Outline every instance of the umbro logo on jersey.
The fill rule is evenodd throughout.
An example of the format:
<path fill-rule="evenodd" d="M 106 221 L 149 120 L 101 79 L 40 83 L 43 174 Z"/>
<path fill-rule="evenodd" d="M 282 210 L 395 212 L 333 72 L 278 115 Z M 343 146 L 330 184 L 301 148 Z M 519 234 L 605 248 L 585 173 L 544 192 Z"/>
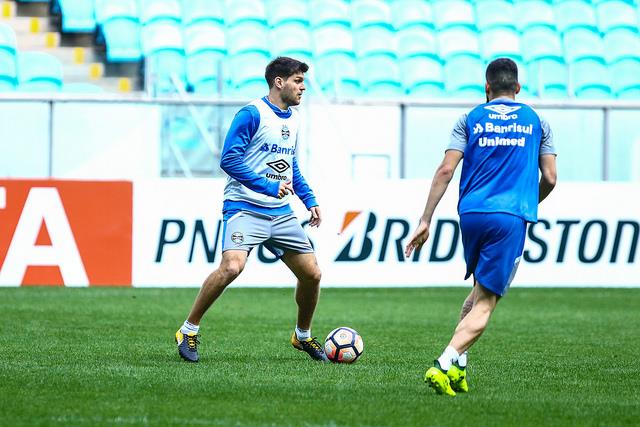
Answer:
<path fill-rule="evenodd" d="M 290 136 L 290 132 L 287 126 L 285 125 L 283 125 L 281 131 L 281 135 L 283 140 L 287 140 Z"/>
<path fill-rule="evenodd" d="M 484 108 L 497 113 L 501 115 L 507 115 L 516 111 L 520 109 L 522 107 L 520 106 L 510 106 L 503 104 L 496 104 L 494 105 L 488 105 L 484 107 Z"/>
<path fill-rule="evenodd" d="M 267 165 L 278 173 L 282 173 L 289 169 L 290 167 L 289 163 L 282 159 L 266 163 Z"/>

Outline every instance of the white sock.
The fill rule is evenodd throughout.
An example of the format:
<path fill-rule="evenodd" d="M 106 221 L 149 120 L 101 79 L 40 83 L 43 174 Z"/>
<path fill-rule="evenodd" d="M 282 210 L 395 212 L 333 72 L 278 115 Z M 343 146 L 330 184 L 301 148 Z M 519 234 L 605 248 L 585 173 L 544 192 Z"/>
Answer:
<path fill-rule="evenodd" d="M 465 368 L 467 365 L 467 359 L 468 355 L 467 351 L 464 351 L 458 358 L 457 363 L 460 368 Z"/>
<path fill-rule="evenodd" d="M 447 346 L 441 356 L 437 359 L 439 363 L 442 370 L 447 371 L 451 368 L 452 363 L 458 360 L 459 355 L 455 349 L 451 346 Z"/>
<path fill-rule="evenodd" d="M 199 325 L 195 325 L 187 321 L 185 321 L 183 325 L 180 329 L 183 334 L 194 333 L 198 334 L 199 329 Z"/>
<path fill-rule="evenodd" d="M 310 330 L 305 330 L 301 329 L 297 326 L 296 325 L 295 332 L 298 340 L 304 340 L 310 338 L 311 338 L 311 334 Z"/>

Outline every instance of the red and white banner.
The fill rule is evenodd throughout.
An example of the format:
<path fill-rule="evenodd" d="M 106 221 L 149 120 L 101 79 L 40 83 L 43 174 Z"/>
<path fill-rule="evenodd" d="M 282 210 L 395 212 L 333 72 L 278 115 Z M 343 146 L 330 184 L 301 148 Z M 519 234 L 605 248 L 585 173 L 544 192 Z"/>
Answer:
<path fill-rule="evenodd" d="M 166 179 L 134 182 L 24 181 L 0 180 L 0 285 L 9 286 L 36 284 L 69 285 L 198 286 L 220 262 L 223 227 L 221 211 L 224 180 Z M 403 257 L 403 249 L 417 224 L 427 196 L 429 181 L 404 181 L 344 184 L 320 183 L 314 187 L 325 219 L 319 229 L 307 229 L 323 273 L 323 286 L 462 286 L 465 268 L 457 212 L 457 184 L 452 184 L 436 211 L 429 240 L 420 252 L 408 259 Z M 539 223 L 529 226 L 523 259 L 512 286 L 640 286 L 640 200 L 631 196 L 640 193 L 638 184 L 590 183 L 561 184 L 540 207 Z M 294 276 L 263 247 L 254 249 L 245 270 L 233 285 L 246 286 L 294 286 Z M 297 200 L 292 202 L 301 223 L 306 224 L 308 213 Z"/>

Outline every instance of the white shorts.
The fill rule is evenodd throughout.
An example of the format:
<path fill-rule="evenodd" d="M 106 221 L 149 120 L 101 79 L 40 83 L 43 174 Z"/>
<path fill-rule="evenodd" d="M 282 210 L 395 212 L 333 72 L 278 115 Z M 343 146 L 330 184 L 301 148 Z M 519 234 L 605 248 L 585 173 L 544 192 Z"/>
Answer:
<path fill-rule="evenodd" d="M 280 216 L 273 216 L 247 211 L 239 211 L 224 222 L 222 251 L 233 250 L 244 250 L 249 252 L 255 247 L 262 244 L 277 257 L 282 257 L 285 251 L 291 251 L 297 253 L 313 253 L 314 250 L 306 234 L 294 214 L 288 214 Z"/>

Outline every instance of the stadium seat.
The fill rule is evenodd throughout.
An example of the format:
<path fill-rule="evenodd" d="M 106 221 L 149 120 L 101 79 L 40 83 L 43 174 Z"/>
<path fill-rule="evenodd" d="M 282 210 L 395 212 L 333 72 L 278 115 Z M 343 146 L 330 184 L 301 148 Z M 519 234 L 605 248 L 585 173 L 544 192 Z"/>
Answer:
<path fill-rule="evenodd" d="M 448 61 L 452 57 L 459 55 L 469 55 L 480 56 L 480 52 L 478 36 L 475 30 L 462 26 L 455 26 L 439 31 L 437 35 L 440 56 L 444 61 Z"/>
<path fill-rule="evenodd" d="M 622 0 L 606 0 L 595 4 L 598 27 L 602 33 L 606 33 L 611 30 L 622 28 L 638 32 L 638 19 L 637 10 L 632 3 Z"/>
<path fill-rule="evenodd" d="M 542 26 L 554 29 L 556 28 L 555 18 L 552 6 L 546 0 L 521 0 L 514 3 L 514 14 L 517 18 L 515 21 L 516 25 L 520 31 L 525 31 L 531 27 Z"/>
<path fill-rule="evenodd" d="M 142 50 L 145 56 L 152 54 L 160 50 L 175 50 L 180 51 L 184 50 L 183 34 L 181 26 L 170 21 L 157 21 L 142 27 L 141 32 L 141 44 Z"/>
<path fill-rule="evenodd" d="M 391 3 L 391 8 L 393 24 L 397 30 L 402 30 L 409 27 L 416 26 L 424 26 L 432 28 L 435 26 L 431 4 L 420 0 L 396 0 Z"/>
<path fill-rule="evenodd" d="M 525 62 L 534 61 L 545 58 L 550 58 L 562 62 L 564 61 L 563 49 L 559 35 L 551 28 L 544 26 L 529 26 L 523 33 L 521 41 L 521 51 Z"/>
<path fill-rule="evenodd" d="M 16 49 L 17 45 L 15 32 L 13 28 L 3 23 L 0 23 L 0 85 L 8 89 L 15 86 L 17 82 L 16 59 Z"/>
<path fill-rule="evenodd" d="M 602 39 L 598 33 L 584 27 L 577 27 L 566 31 L 563 36 L 563 40 L 565 59 L 569 64 L 579 60 L 589 58 L 596 59 L 604 63 L 604 51 Z"/>
<path fill-rule="evenodd" d="M 342 0 L 311 0 L 311 25 L 315 28 L 327 25 L 332 25 L 339 24 L 348 27 L 351 25 L 350 12 L 349 4 Z"/>
<path fill-rule="evenodd" d="M 308 26 L 302 24 L 298 21 L 289 21 L 272 29 L 270 33 L 271 39 L 271 51 L 274 56 L 288 56 L 309 63 L 313 53 L 311 49 L 312 43 L 312 37 Z"/>
<path fill-rule="evenodd" d="M 140 21 L 144 26 L 154 22 L 164 20 L 174 21 L 175 23 L 179 23 L 182 18 L 181 6 L 178 0 L 139 0 L 139 11 Z"/>
<path fill-rule="evenodd" d="M 397 32 L 397 57 L 404 58 L 414 56 L 431 56 L 438 59 L 438 49 L 436 35 L 435 31 L 428 27 L 415 25 L 406 27 Z"/>
<path fill-rule="evenodd" d="M 107 60 L 110 62 L 118 62 L 137 61 L 141 59 L 140 33 L 140 25 L 137 12 L 136 4 L 134 0 L 96 0 L 96 17 L 97 21 L 100 26 L 100 31 L 105 41 Z"/>
<path fill-rule="evenodd" d="M 312 33 L 314 45 L 315 56 L 320 56 L 328 54 L 343 53 L 354 55 L 354 46 L 352 33 L 349 28 L 339 24 L 327 25 L 314 29 Z"/>
<path fill-rule="evenodd" d="M 432 3 L 434 14 L 436 28 L 440 30 L 455 26 L 465 26 L 471 28 L 475 28 L 476 20 L 472 3 L 462 0 L 437 0 Z"/>
<path fill-rule="evenodd" d="M 260 52 L 269 56 L 269 32 L 267 26 L 254 21 L 244 21 L 227 28 L 227 44 L 229 55 L 236 55 L 241 53 L 254 52 Z"/>
<path fill-rule="evenodd" d="M 612 85 L 617 97 L 625 99 L 640 99 L 640 60 L 632 59 L 623 59 L 609 66 L 612 78 Z"/>
<path fill-rule="evenodd" d="M 377 97 L 395 97 L 405 95 L 399 77 L 400 73 L 396 59 L 386 55 L 372 55 L 359 59 L 357 64 L 360 80 L 366 95 Z"/>
<path fill-rule="evenodd" d="M 563 33 L 568 30 L 575 28 L 586 28 L 592 30 L 597 30 L 597 23 L 594 10 L 591 4 L 583 0 L 565 0 L 561 2 L 553 5 L 556 22 L 559 31 Z"/>
<path fill-rule="evenodd" d="M 438 97 L 444 95 L 444 84 L 443 67 L 440 61 L 432 57 L 424 56 L 412 56 L 401 60 L 400 65 L 402 85 L 408 95 L 414 96 L 431 97 Z"/>
<path fill-rule="evenodd" d="M 503 27 L 492 27 L 480 33 L 480 42 L 482 57 L 488 62 L 499 57 L 508 57 L 514 59 L 522 59 L 520 41 L 520 36 L 518 32 L 515 28 L 501 26 Z"/>
<path fill-rule="evenodd" d="M 378 26 L 387 27 L 389 30 L 393 28 L 391 16 L 391 11 L 389 6 L 384 0 L 353 0 L 351 6 L 352 26 L 357 29 L 369 26 Z"/>
<path fill-rule="evenodd" d="M 368 26 L 363 28 L 355 29 L 353 33 L 356 56 L 360 57 L 364 57 L 369 55 L 384 54 L 395 57 L 396 53 L 396 32 L 388 27 L 380 26 Z"/>
<path fill-rule="evenodd" d="M 54 56 L 46 53 L 38 52 L 19 52 L 17 66 L 19 86 L 17 90 L 27 92 L 56 92 L 61 89 L 63 82 L 63 72 L 62 65 L 58 59 Z"/>
<path fill-rule="evenodd" d="M 640 60 L 640 35 L 635 31 L 630 30 L 626 28 L 621 27 L 619 28 L 613 29 L 604 34 L 603 41 L 605 57 L 606 57 L 608 63 L 614 63 L 620 60 L 627 59 L 633 59 Z"/>
<path fill-rule="evenodd" d="M 605 64 L 598 60 L 587 58 L 575 62 L 569 65 L 570 76 L 570 80 L 576 97 L 580 98 L 599 99 L 604 99 L 611 98 L 613 93 L 611 86 L 608 69 Z"/>
<path fill-rule="evenodd" d="M 183 23 L 187 26 L 202 21 L 212 21 L 223 25 L 225 16 L 224 11 L 224 0 L 189 0 L 183 2 L 182 5 Z"/>
<path fill-rule="evenodd" d="M 514 13 L 514 6 L 510 1 L 504 0 L 485 0 L 476 2 L 475 7 L 477 19 L 476 25 L 480 31 L 496 27 L 515 27 L 516 20 Z"/>
<path fill-rule="evenodd" d="M 186 60 L 185 64 L 186 68 L 186 77 L 187 81 L 197 93 L 216 93 L 218 90 L 218 77 L 221 72 L 222 64 L 226 54 L 225 32 L 223 27 L 218 21 L 208 20 L 202 20 L 195 22 L 184 29 L 184 36 Z"/>
<path fill-rule="evenodd" d="M 183 33 L 185 54 L 192 55 L 198 52 L 206 50 L 213 50 L 226 53 L 226 37 L 225 28 L 216 21 L 200 21 L 183 28 Z"/>
<path fill-rule="evenodd" d="M 230 88 L 230 93 L 239 96 L 244 96 L 256 92 L 256 89 L 262 87 L 261 93 L 256 93 L 255 96 L 264 96 L 267 92 L 267 85 L 265 79 L 265 69 L 270 60 L 270 56 L 258 51 L 241 53 L 237 55 L 229 56 L 227 60 L 230 72 L 229 76 Z"/>
<path fill-rule="evenodd" d="M 267 0 L 266 7 L 269 26 L 276 28 L 280 25 L 284 24 L 295 23 L 302 25 L 309 26 L 310 24 L 308 3 L 306 1 L 292 0 Z"/>
<path fill-rule="evenodd" d="M 478 91 L 484 92 L 484 87 L 485 65 L 481 59 L 472 55 L 458 55 L 447 60 L 444 65 L 444 77 L 445 87 L 448 92 L 462 97 L 466 96 L 467 91 L 474 93 Z"/>
<path fill-rule="evenodd" d="M 543 98 L 566 98 L 568 95 L 568 72 L 566 64 L 561 59 L 550 57 L 545 57 L 531 62 L 527 64 L 527 73 L 529 81 L 529 86 L 533 94 Z"/>
<path fill-rule="evenodd" d="M 145 58 L 145 66 L 152 79 L 152 84 L 156 91 L 161 92 L 171 92 L 176 89 L 173 81 L 173 77 L 177 77 L 179 81 L 183 86 L 186 82 L 186 78 L 183 35 L 181 28 L 182 27 L 170 20 L 156 20 L 142 27 L 141 34 L 141 42 L 142 48 Z"/>
<path fill-rule="evenodd" d="M 362 92 L 358 76 L 358 72 L 355 59 L 352 55 L 341 53 L 336 53 L 317 58 L 312 69 L 313 75 L 320 85 L 321 89 L 328 95 L 340 97 L 347 97 L 360 96 Z"/>
<path fill-rule="evenodd" d="M 95 4 L 93 1 L 79 0 L 57 0 L 59 4 L 61 16 L 62 28 L 62 32 L 92 32 L 96 29 L 95 10 Z"/>
<path fill-rule="evenodd" d="M 232 26 L 244 22 L 255 22 L 263 25 L 267 25 L 266 11 L 264 1 L 258 0 L 225 0 L 226 10 L 225 22 L 227 26 Z"/>

